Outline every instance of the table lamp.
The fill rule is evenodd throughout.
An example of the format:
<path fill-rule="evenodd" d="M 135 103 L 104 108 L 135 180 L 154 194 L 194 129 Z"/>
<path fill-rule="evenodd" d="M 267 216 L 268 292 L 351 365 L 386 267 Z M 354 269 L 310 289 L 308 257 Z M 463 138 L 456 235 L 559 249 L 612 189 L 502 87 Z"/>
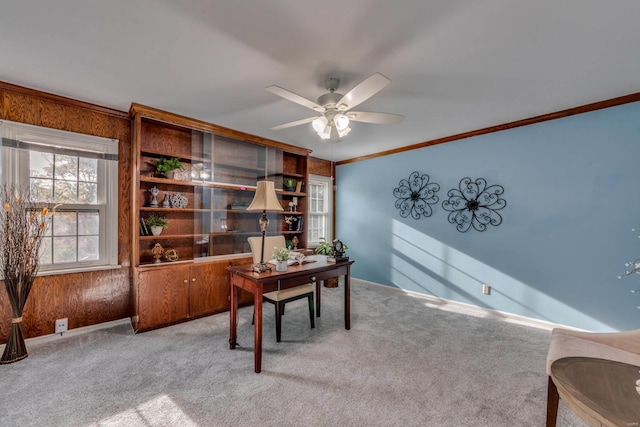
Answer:
<path fill-rule="evenodd" d="M 266 214 L 267 211 L 271 212 L 284 211 L 277 197 L 273 181 L 264 181 L 258 181 L 253 201 L 247 208 L 248 211 L 262 212 L 259 222 L 262 236 L 260 262 L 254 266 L 252 270 L 259 273 L 273 270 L 264 262 L 264 254 L 265 236 L 269 221 Z"/>

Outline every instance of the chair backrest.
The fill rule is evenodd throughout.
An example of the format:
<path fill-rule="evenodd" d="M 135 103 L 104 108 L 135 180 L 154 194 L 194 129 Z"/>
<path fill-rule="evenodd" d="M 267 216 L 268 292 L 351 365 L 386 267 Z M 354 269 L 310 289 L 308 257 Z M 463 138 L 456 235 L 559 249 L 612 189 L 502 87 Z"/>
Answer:
<path fill-rule="evenodd" d="M 273 258 L 274 247 L 281 248 L 285 247 L 286 243 L 285 237 L 281 235 L 277 236 L 265 236 L 264 255 L 264 261 L 267 262 Z M 250 245 L 252 253 L 254 263 L 260 262 L 262 240 L 262 236 L 255 236 L 253 237 L 248 237 L 248 241 Z"/>

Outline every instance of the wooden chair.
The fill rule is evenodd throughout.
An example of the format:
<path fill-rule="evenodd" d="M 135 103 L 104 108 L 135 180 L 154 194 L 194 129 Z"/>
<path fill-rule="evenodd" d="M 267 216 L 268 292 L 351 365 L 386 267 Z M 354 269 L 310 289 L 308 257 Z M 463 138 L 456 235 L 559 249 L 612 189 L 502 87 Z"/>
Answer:
<path fill-rule="evenodd" d="M 551 367 L 554 362 L 564 358 L 577 357 L 586 357 L 624 363 L 640 367 L 640 329 L 620 332 L 609 332 L 601 333 L 571 330 L 560 328 L 553 328 L 547 358 L 546 370 L 548 375 L 547 406 L 547 427 L 555 427 L 560 396 L 562 397 L 568 408 L 590 425 L 601 425 L 602 417 L 595 411 L 591 410 L 572 396 L 570 391 L 563 388 L 561 394 L 559 387 L 553 382 Z"/>
<path fill-rule="evenodd" d="M 277 342 L 281 342 L 281 316 L 284 315 L 285 304 L 289 302 L 304 298 L 308 299 L 309 312 L 311 328 L 315 328 L 314 291 L 314 285 L 310 283 L 286 289 L 273 291 L 264 294 L 262 299 L 275 305 L 276 327 L 276 334 Z M 273 251 L 275 247 L 281 248 L 285 246 L 286 242 L 284 236 L 269 236 L 265 238 L 264 253 L 265 262 L 272 258 Z M 260 262 L 261 251 L 262 247 L 262 236 L 258 237 L 249 237 L 248 239 L 251 249 L 254 263 Z"/>

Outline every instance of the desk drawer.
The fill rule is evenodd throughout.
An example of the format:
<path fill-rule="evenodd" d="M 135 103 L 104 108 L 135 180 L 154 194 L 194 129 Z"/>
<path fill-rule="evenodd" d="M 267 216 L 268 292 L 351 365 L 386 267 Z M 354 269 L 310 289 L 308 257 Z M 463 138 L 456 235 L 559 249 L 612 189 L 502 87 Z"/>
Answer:
<path fill-rule="evenodd" d="M 328 279 L 346 274 L 346 267 L 335 270 L 331 270 L 322 272 L 315 273 L 311 273 L 304 275 L 288 278 L 280 281 L 280 288 L 284 289 L 304 284 L 327 280 Z"/>

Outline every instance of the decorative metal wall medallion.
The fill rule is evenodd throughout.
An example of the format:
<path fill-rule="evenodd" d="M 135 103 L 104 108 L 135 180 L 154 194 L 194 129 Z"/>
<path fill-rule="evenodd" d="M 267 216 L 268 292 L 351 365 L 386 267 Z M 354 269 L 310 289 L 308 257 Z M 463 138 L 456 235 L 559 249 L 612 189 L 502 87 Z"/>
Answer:
<path fill-rule="evenodd" d="M 449 198 L 443 201 L 442 205 L 443 209 L 450 212 L 448 216 L 448 221 L 453 224 L 457 224 L 456 229 L 460 232 L 467 232 L 471 226 L 478 231 L 484 231 L 487 225 L 499 226 L 503 220 L 501 216 L 497 211 L 503 209 L 506 205 L 506 201 L 500 197 L 504 191 L 503 187 L 499 185 L 494 185 L 487 187 L 486 179 L 480 178 L 473 181 L 468 177 L 464 177 L 459 184 L 459 189 L 451 189 L 447 194 Z"/>
<path fill-rule="evenodd" d="M 403 179 L 399 182 L 399 186 L 393 190 L 393 194 L 397 199 L 394 206 L 400 210 L 400 214 L 404 219 L 410 215 L 413 219 L 418 219 L 422 216 L 427 217 L 431 216 L 433 212 L 431 205 L 438 203 L 439 199 L 435 194 L 441 187 L 436 183 L 429 183 L 429 176 L 425 174 L 420 175 L 418 171 L 413 171 L 407 180 Z"/>

